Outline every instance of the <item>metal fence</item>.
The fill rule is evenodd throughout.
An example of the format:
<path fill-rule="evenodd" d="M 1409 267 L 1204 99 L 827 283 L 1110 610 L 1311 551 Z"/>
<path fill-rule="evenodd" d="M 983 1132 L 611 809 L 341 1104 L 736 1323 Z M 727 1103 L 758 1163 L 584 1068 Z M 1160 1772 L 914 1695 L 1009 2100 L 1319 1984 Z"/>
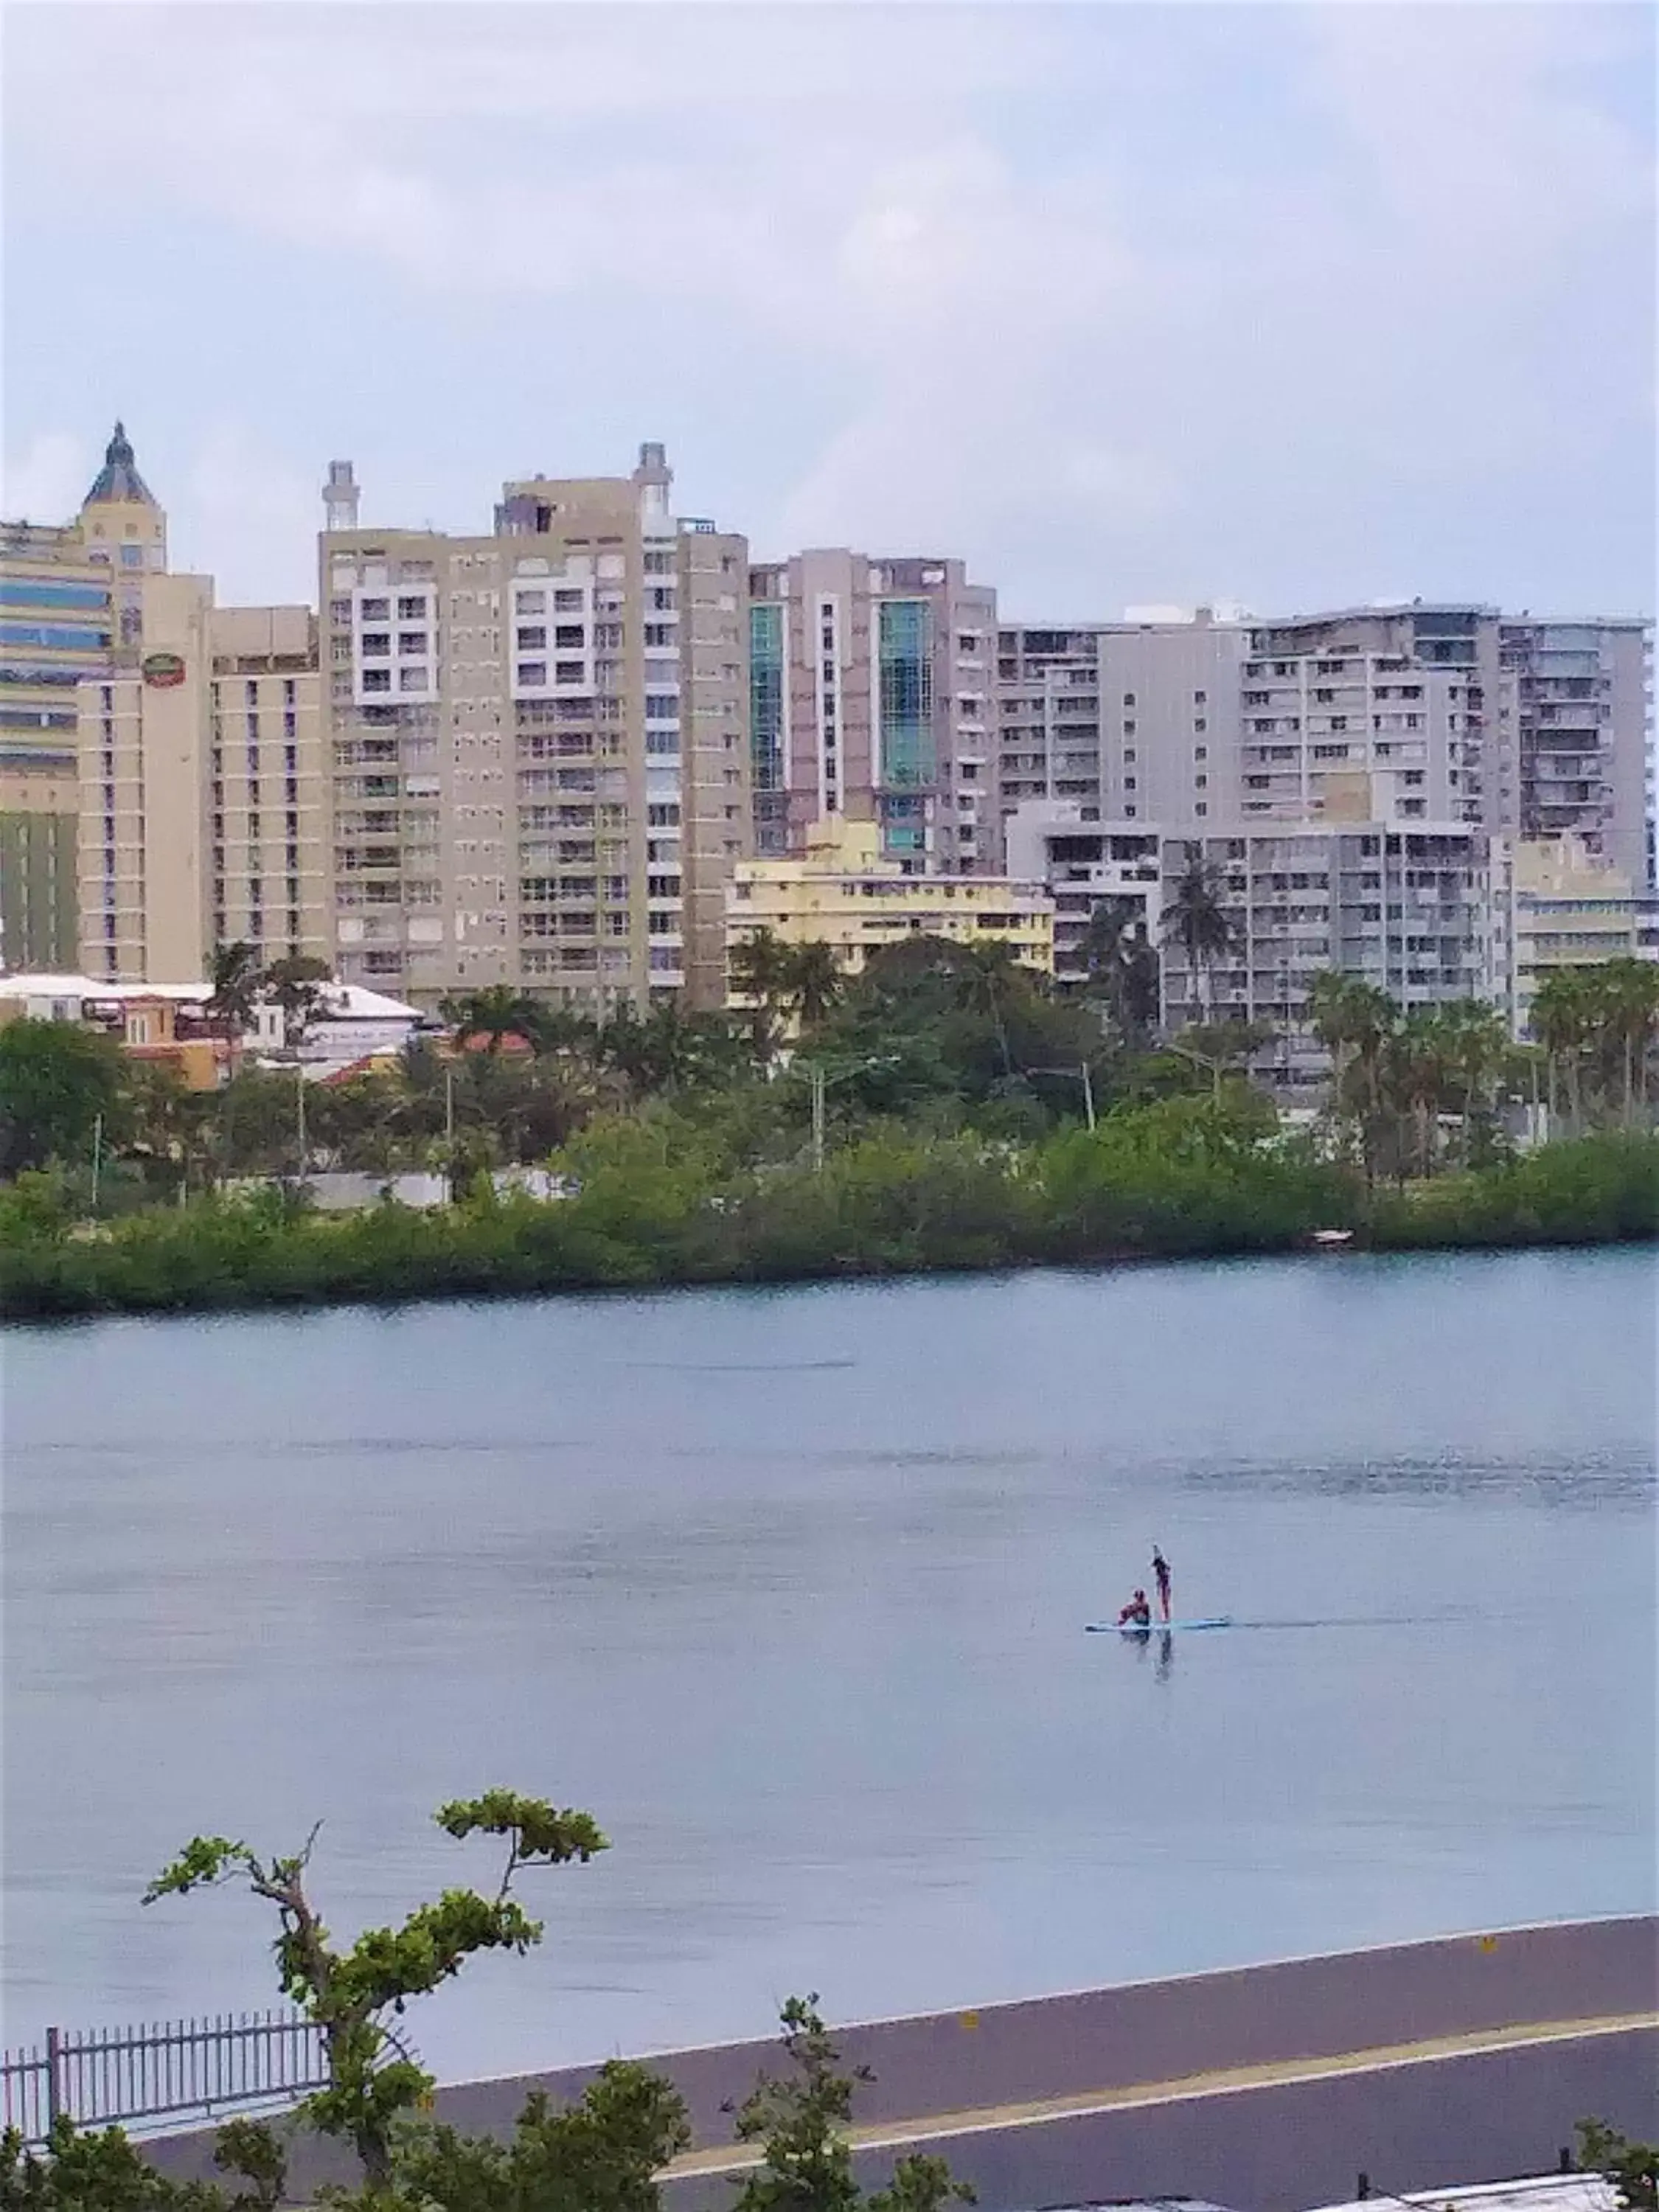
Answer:
<path fill-rule="evenodd" d="M 0 2053 L 0 2128 L 15 2129 L 31 2144 L 43 2143 L 60 2114 L 85 2127 L 156 2120 L 171 2116 L 209 2117 L 223 2109 L 292 2101 L 326 2084 L 326 2070 L 320 2031 L 296 2012 L 270 2011 L 137 2027 L 74 2032 L 49 2027 L 43 2045 Z"/>

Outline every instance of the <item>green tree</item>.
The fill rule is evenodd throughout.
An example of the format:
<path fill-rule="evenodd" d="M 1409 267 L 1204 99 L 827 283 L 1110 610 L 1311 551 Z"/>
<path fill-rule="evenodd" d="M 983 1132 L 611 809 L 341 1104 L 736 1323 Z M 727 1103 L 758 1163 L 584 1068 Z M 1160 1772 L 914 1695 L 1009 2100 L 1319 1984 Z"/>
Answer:
<path fill-rule="evenodd" d="M 507 1862 L 494 1897 L 456 1888 L 410 1912 L 400 1928 L 367 1929 L 347 1951 L 337 1948 L 307 1893 L 306 1881 L 318 1829 L 298 1854 L 263 1859 L 244 1842 L 199 1835 L 149 1884 L 143 1903 L 237 1879 L 276 1910 L 280 1929 L 275 1948 L 281 1989 L 320 2027 L 330 2080 L 302 2108 L 315 2126 L 351 2142 L 371 2186 L 382 2187 L 390 2179 L 393 2135 L 400 2121 L 431 2094 L 432 2077 L 398 2050 L 387 2015 L 458 1973 L 470 1956 L 493 1948 L 523 1954 L 539 1942 L 544 1931 L 509 1893 L 520 1868 L 587 1861 L 609 1845 L 589 1814 L 494 1790 L 477 1799 L 448 1803 L 434 1815 L 440 1827 L 459 1839 L 477 1832 L 507 1840 Z"/>
<path fill-rule="evenodd" d="M 1167 1049 L 1210 1073 L 1213 1098 L 1219 1103 L 1225 1078 L 1247 1075 L 1251 1060 L 1276 1034 L 1270 1024 L 1231 1020 L 1187 1025 L 1167 1042 Z"/>
<path fill-rule="evenodd" d="M 1100 997 L 1109 1009 L 1119 1036 L 1131 1050 L 1143 1050 L 1156 1027 L 1160 1010 L 1160 974 L 1158 953 L 1146 935 L 1144 904 L 1132 896 L 1103 898 L 1094 908 L 1079 947 L 1085 968 L 1085 992 Z"/>
<path fill-rule="evenodd" d="M 1350 1119 L 1358 1132 L 1361 1158 L 1368 1185 L 1374 1182 L 1383 1116 L 1382 1057 L 1389 1040 L 1398 1026 L 1401 1009 L 1388 992 L 1361 977 L 1335 969 L 1316 972 L 1310 980 L 1306 1000 L 1314 1035 L 1333 1056 L 1332 1104 L 1338 1117 Z"/>
<path fill-rule="evenodd" d="M 850 2131 L 854 2087 L 874 2079 L 867 2067 L 841 2072 L 838 2052 L 817 2013 L 817 1994 L 787 2001 L 781 2009 L 784 2048 L 795 2072 L 784 2079 L 763 2076 L 735 2116 L 738 2140 L 761 2145 L 761 2163 L 741 2186 L 732 2212 L 940 2212 L 948 2203 L 974 2202 L 971 2189 L 953 2180 L 944 2160 L 915 2155 L 897 2160 L 888 2188 L 865 2196 L 854 2174 Z"/>
<path fill-rule="evenodd" d="M 228 1051 L 253 1025 L 264 981 L 262 956 L 258 946 L 240 939 L 216 945 L 209 953 L 210 995 L 205 1006 L 206 1016 Z"/>
<path fill-rule="evenodd" d="M 0 1026 L 0 1174 L 8 1179 L 53 1161 L 82 1165 L 90 1154 L 100 1118 L 104 1122 L 106 1141 L 112 1141 L 124 1095 L 125 1062 L 119 1047 L 100 1032 L 74 1023 L 19 1019 Z"/>
<path fill-rule="evenodd" d="M 793 989 L 797 948 L 787 944 L 767 925 L 750 930 L 730 948 L 727 963 L 729 994 L 747 1012 L 755 1055 L 763 1065 L 769 1062 L 776 1049 L 778 1028 Z"/>
<path fill-rule="evenodd" d="M 1619 2205 L 1627 2212 L 1659 2212 L 1659 2146 L 1633 2142 L 1595 2119 L 1578 2123 L 1578 2164 L 1583 2170 L 1599 2174 L 1613 2185 Z"/>
<path fill-rule="evenodd" d="M 324 1002 L 324 987 L 331 981 L 331 969 L 325 960 L 294 952 L 277 958 L 265 969 L 261 982 L 262 995 L 276 1004 L 283 1014 L 284 1047 L 290 1052 L 297 1050 Z"/>
<path fill-rule="evenodd" d="M 43 2153 L 28 2148 L 15 2128 L 0 2136 L 0 2212 L 226 2212 L 225 2199 L 216 2189 L 204 2184 L 171 2182 L 152 2167 L 119 2128 L 82 2132 L 67 2116 L 55 2121 Z"/>
<path fill-rule="evenodd" d="M 393 2172 L 399 2197 L 424 2212 L 656 2212 L 661 2200 L 657 2175 L 692 2140 L 684 2101 L 670 2083 L 639 2064 L 615 2061 L 605 2065 L 575 2106 L 555 2111 L 544 2093 L 531 2094 L 509 2142 L 468 2136 L 441 2124 L 419 2125 L 400 2139 L 394 2150 Z"/>
<path fill-rule="evenodd" d="M 1164 902 L 1160 927 L 1165 940 L 1180 945 L 1194 985 L 1200 1021 L 1208 1021 L 1212 1002 L 1214 965 L 1237 944 L 1237 932 L 1227 909 L 1224 872 L 1206 856 L 1201 842 L 1189 841 L 1183 845 L 1182 866 Z"/>
<path fill-rule="evenodd" d="M 440 1003 L 440 1013 L 453 1028 L 456 1043 L 464 1048 L 473 1038 L 483 1037 L 488 1054 L 497 1057 L 507 1038 L 516 1036 L 532 1046 L 544 1017 L 535 1000 L 510 986 L 498 983 L 462 995 L 446 997 Z"/>
<path fill-rule="evenodd" d="M 787 983 L 787 1001 L 804 1030 L 817 1030 L 842 999 L 845 978 L 833 947 L 822 940 L 812 940 L 793 948 Z"/>
<path fill-rule="evenodd" d="M 1581 1134 L 1583 1124 L 1583 1081 L 1585 1054 L 1591 1038 L 1593 987 L 1586 982 L 1587 970 L 1581 968 L 1562 968 L 1551 970 L 1540 981 L 1533 999 L 1529 1022 L 1534 1034 L 1548 1055 L 1551 1116 L 1559 1113 L 1561 1091 L 1565 1087 L 1569 1134 Z"/>

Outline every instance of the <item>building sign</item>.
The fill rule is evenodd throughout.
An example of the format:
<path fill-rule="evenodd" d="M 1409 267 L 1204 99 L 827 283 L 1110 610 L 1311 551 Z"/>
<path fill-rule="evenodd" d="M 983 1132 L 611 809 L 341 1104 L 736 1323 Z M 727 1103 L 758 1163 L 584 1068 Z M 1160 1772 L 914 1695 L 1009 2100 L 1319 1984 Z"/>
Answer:
<path fill-rule="evenodd" d="M 172 652 L 155 652 L 146 656 L 140 665 L 144 684 L 153 688 L 173 688 L 182 684 L 185 678 L 185 665 L 181 656 Z"/>

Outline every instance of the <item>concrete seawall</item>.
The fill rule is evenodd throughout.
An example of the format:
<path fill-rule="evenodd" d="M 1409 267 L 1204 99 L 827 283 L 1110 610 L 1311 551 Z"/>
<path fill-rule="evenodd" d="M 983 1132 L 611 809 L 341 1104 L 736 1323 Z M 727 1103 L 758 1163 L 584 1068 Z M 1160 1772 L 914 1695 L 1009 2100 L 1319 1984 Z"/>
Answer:
<path fill-rule="evenodd" d="M 862 2155 L 878 2171 L 907 2146 L 942 2151 L 979 2190 L 981 2212 L 1134 2193 L 1196 2193 L 1261 2212 L 1348 2192 L 1362 2168 L 1394 2191 L 1553 2163 L 1578 2118 L 1593 2112 L 1629 2130 L 1655 2132 L 1659 2104 L 1659 1917 L 1556 1924 L 1423 1942 L 837 2028 L 842 2058 L 876 2075 L 856 2100 L 860 2134 L 883 2136 Z M 775 2035 L 749 2042 L 651 2056 L 686 2098 L 701 2157 L 670 2183 L 677 2212 L 730 2203 L 731 2178 L 708 2167 L 733 2145 L 729 2105 L 781 2063 Z M 446 2087 L 437 2098 L 440 2118 L 469 2132 L 506 2132 L 532 2088 L 562 2100 L 578 2095 L 597 2069 L 590 2066 Z M 210 2137 L 161 2138 L 152 2154 L 169 2172 L 206 2173 Z M 296 2144 L 295 2183 L 348 2177 L 330 2145 Z"/>

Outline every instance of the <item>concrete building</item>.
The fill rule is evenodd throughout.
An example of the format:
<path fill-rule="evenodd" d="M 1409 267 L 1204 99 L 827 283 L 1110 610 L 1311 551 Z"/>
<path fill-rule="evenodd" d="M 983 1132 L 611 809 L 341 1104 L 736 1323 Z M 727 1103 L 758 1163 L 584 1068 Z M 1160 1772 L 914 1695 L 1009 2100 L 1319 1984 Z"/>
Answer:
<path fill-rule="evenodd" d="M 1528 840 L 1515 848 L 1513 872 L 1514 1021 L 1517 1036 L 1528 1033 L 1532 1001 L 1540 980 L 1551 969 L 1595 963 L 1618 957 L 1646 957 L 1641 927 L 1650 902 L 1638 896 L 1627 873 L 1592 854 L 1582 839 L 1568 836 L 1553 840 Z"/>
<path fill-rule="evenodd" d="M 912 935 L 926 934 L 963 944 L 993 942 L 1008 945 L 1021 962 L 1047 975 L 1054 969 L 1054 905 L 1042 884 L 989 877 L 916 876 L 882 852 L 878 825 L 840 816 L 813 824 L 799 858 L 757 858 L 739 863 L 726 894 L 727 950 L 764 928 L 788 945 L 829 945 L 844 974 L 858 975 L 871 953 Z"/>
<path fill-rule="evenodd" d="M 1570 623 L 1508 617 L 1492 606 L 1413 602 L 1258 625 L 1244 674 L 1243 813 L 1286 818 L 1321 812 L 1353 769 L 1369 769 L 1390 819 L 1465 819 L 1510 839 L 1574 834 L 1642 884 L 1649 881 L 1650 760 L 1652 734 L 1651 624 L 1638 619 Z"/>
<path fill-rule="evenodd" d="M 502 982 L 590 1006 L 684 992 L 694 1004 L 718 1005 L 723 992 L 724 890 L 734 863 L 750 849 L 745 542 L 702 520 L 675 520 L 663 447 L 647 443 L 630 478 L 508 483 L 489 533 L 467 537 L 361 526 L 350 464 L 331 465 L 321 546 L 325 720 L 333 786 L 333 925 L 341 975 L 428 1005 L 443 994 Z"/>
<path fill-rule="evenodd" d="M 1194 852 L 1211 864 L 1236 944 L 1207 973 L 1190 966 L 1178 941 L 1165 939 L 1162 948 L 1163 1020 L 1170 1031 L 1197 1020 L 1262 1021 L 1279 1031 L 1259 1070 L 1279 1088 L 1293 1093 L 1324 1085 L 1329 1060 L 1307 1025 L 1308 980 L 1320 969 L 1339 969 L 1378 985 L 1407 1007 L 1474 997 L 1510 1011 L 1513 973 L 1509 846 L 1470 823 L 1372 822 L 1237 826 L 1200 840 L 1165 836 L 1161 849 L 1162 896 L 1166 906 Z"/>
<path fill-rule="evenodd" d="M 1131 927 L 1155 947 L 1160 939 L 1164 833 L 1156 823 L 1091 819 L 1079 800 L 1036 800 L 1023 802 L 1006 824 L 1006 846 L 1010 874 L 1017 879 L 1046 885 L 1054 902 L 1054 974 L 1059 983 L 1083 981 L 1087 975 L 1085 941 L 1095 911 L 1106 902 L 1131 915 Z"/>
<path fill-rule="evenodd" d="M 271 957 L 288 951 L 331 957 L 326 875 L 326 785 L 323 773 L 316 622 L 305 607 L 216 609 L 210 579 L 155 574 L 143 580 L 137 604 L 143 651 L 79 685 L 79 948 L 83 968 L 109 979 L 185 984 L 202 977 L 213 945 L 243 939 Z"/>
<path fill-rule="evenodd" d="M 77 690 L 82 679 L 137 653 L 142 634 L 142 596 L 146 578 L 167 568 L 167 519 L 137 470 L 132 447 L 119 422 L 76 520 L 59 526 L 19 521 L 0 525 L 0 963 L 11 967 L 65 967 L 76 957 Z"/>
<path fill-rule="evenodd" d="M 1195 826 L 1237 819 L 1241 802 L 1240 676 L 1249 638 L 1243 621 L 1201 607 L 1188 619 L 1168 616 L 1069 627 L 1003 624 L 998 648 L 998 809 L 1005 836 L 1016 810 L 1034 799 L 1073 804 L 1083 819 Z"/>
<path fill-rule="evenodd" d="M 1604 858 L 1637 884 L 1653 888 L 1650 771 L 1653 721 L 1651 623 L 1635 619 L 1574 623 L 1504 619 L 1498 624 L 1498 805 L 1486 807 L 1491 825 L 1529 840 L 1577 835 L 1590 854 Z"/>
<path fill-rule="evenodd" d="M 998 624 L 994 591 L 969 583 L 963 562 L 928 558 L 878 559 L 844 550 L 811 551 L 750 569 L 750 759 L 755 795 L 756 849 L 766 857 L 802 853 L 813 823 L 839 814 L 878 824 L 883 852 L 911 874 L 994 874 L 1000 867 L 994 769 L 994 658 Z"/>

